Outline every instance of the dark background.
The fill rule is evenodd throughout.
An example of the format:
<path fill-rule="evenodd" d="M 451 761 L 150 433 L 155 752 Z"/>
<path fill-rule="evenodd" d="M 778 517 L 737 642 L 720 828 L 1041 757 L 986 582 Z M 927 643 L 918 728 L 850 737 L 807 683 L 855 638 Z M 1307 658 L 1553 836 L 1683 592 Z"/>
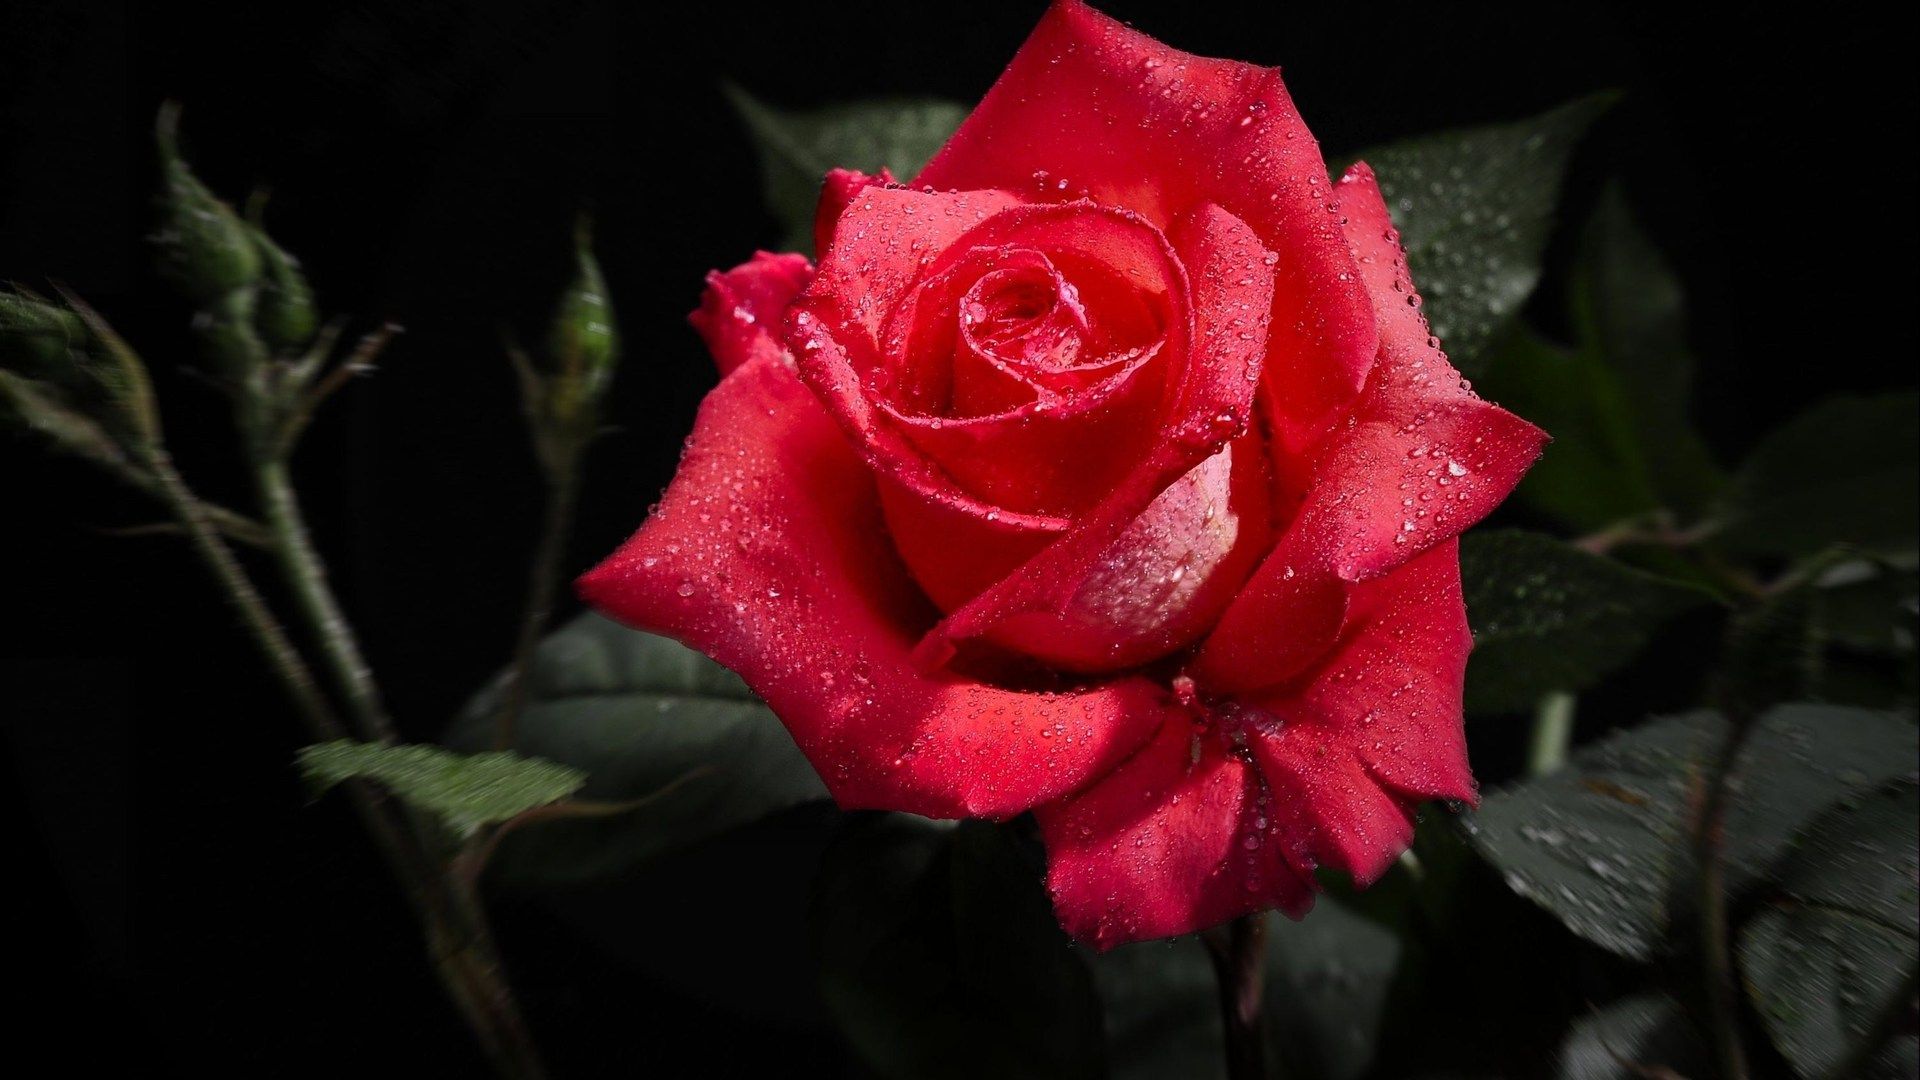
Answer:
<path fill-rule="evenodd" d="M 570 218 L 589 206 L 629 353 L 610 411 L 620 428 L 593 455 L 570 571 L 622 540 L 664 484 L 712 371 L 684 320 L 706 272 L 773 240 L 746 139 L 717 90 L 729 78 L 775 104 L 800 105 L 894 92 L 977 99 L 1038 17 L 1041 3 L 692 4 L 678 9 L 559 1 L 117 6 L 9 0 L 0 9 L 0 280 L 66 283 L 102 310 L 158 370 L 174 452 L 207 492 L 239 498 L 219 402 L 176 369 L 187 311 L 150 280 L 145 249 L 152 114 L 165 97 L 184 103 L 185 148 L 201 176 L 230 199 L 271 186 L 270 228 L 304 262 L 327 310 L 406 326 L 383 371 L 339 398 L 309 436 L 298 466 L 321 545 L 407 735 L 427 740 L 504 657 L 513 631 L 539 494 L 499 341 L 502 325 L 534 337 L 564 272 Z M 170 540 L 105 538 L 95 528 L 149 521 L 155 511 L 82 467 L 0 439 L 0 693 L 16 943 L 20 1031 L 71 1063 L 136 1052 L 154 1073 L 471 1075 L 481 1064 L 431 978 L 406 909 L 340 801 L 310 805 L 288 766 L 300 733 L 197 566 Z M 1295 100 L 1331 155 L 1439 127 L 1515 118 L 1604 86 L 1629 92 L 1576 161 L 1570 216 L 1615 174 L 1686 282 L 1699 367 L 1698 419 L 1724 461 L 1820 394 L 1911 382 L 1911 177 L 1894 171 L 1913 126 L 1914 78 L 1892 27 L 1828 14 L 1693 20 L 1673 5 L 1165 4 L 1112 0 L 1105 9 L 1189 51 L 1285 65 Z M 625 953 L 596 944 L 550 906 L 506 897 L 497 907 L 507 950 L 538 1036 L 563 1075 L 691 1071 L 726 1074 L 845 1066 L 802 982 L 804 886 L 779 885 L 818 842 L 803 817 L 739 848 L 673 860 L 624 890 L 576 899 L 632 927 Z M 1483 779 L 1498 780 L 1522 740 L 1518 727 L 1473 732 Z"/>

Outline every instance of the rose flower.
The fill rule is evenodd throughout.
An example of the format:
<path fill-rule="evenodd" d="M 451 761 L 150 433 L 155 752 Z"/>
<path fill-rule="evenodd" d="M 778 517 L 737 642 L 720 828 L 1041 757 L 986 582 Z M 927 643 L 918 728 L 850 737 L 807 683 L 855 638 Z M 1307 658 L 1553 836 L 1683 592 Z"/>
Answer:
<path fill-rule="evenodd" d="M 640 531 L 579 583 L 587 600 L 618 620 L 680 639 L 737 671 L 781 718 L 841 805 L 947 817 L 1035 814 L 1049 855 L 1049 888 L 1066 929 L 1099 947 L 1192 931 L 1262 908 L 1305 913 L 1320 865 L 1371 883 L 1410 843 L 1417 803 L 1475 798 L 1460 716 L 1468 637 L 1455 537 L 1501 502 L 1542 448 L 1542 432 L 1471 393 L 1430 335 L 1380 190 L 1365 164 L 1332 181 L 1276 70 L 1180 53 L 1069 0 L 1060 0 L 954 137 L 910 183 L 838 171 L 827 177 L 817 219 L 818 262 L 769 253 L 710 280 L 695 320 L 725 376 L 704 402 L 675 480 Z"/>

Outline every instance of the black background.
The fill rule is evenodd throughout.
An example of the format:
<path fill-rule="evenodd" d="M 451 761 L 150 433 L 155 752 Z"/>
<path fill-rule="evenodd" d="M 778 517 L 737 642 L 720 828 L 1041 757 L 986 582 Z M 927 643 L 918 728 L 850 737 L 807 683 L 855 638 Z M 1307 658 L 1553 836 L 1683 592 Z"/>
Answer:
<path fill-rule="evenodd" d="M 96 6 L 11 0 L 0 6 L 0 280 L 65 282 L 102 310 L 157 367 L 175 454 L 207 492 L 239 498 L 218 402 L 176 369 L 187 312 L 150 280 L 141 243 L 152 176 L 148 127 L 163 98 L 182 101 L 186 149 L 200 175 L 229 198 L 271 186 L 270 228 L 304 262 L 328 310 L 406 326 L 383 371 L 344 394 L 311 433 L 298 466 L 322 547 L 407 735 L 428 740 L 508 650 L 539 496 L 499 341 L 502 326 L 534 336 L 564 272 L 569 219 L 590 206 L 628 350 L 568 564 L 580 570 L 626 535 L 663 485 L 712 371 L 684 320 L 705 273 L 773 240 L 747 142 L 717 90 L 724 79 L 787 106 L 898 92 L 976 99 L 1026 34 L 1040 3 L 696 4 L 674 9 L 560 1 Z M 4 796 L 11 838 L 22 1030 L 70 1063 L 134 1051 L 161 1075 L 474 1074 L 481 1064 L 430 977 L 404 906 L 339 802 L 310 805 L 287 767 L 300 734 L 199 570 L 170 540 L 105 538 L 95 528 L 147 521 L 154 511 L 82 467 L 0 439 L 0 702 L 14 782 Z M 1515 118 L 1604 86 L 1630 92 L 1577 159 L 1570 214 L 1615 174 L 1688 286 L 1700 379 L 1696 415 L 1724 461 L 1819 394 L 1911 382 L 1911 182 L 1893 151 L 1913 136 L 1913 76 L 1893 28 L 1852 16 L 1690 18 L 1675 5 L 1169 4 L 1113 1 L 1107 10 L 1189 51 L 1285 65 L 1295 100 L 1331 155 L 1443 126 Z M 634 957 L 597 948 L 545 905 L 503 899 L 501 929 L 537 1033 L 564 1075 L 843 1069 L 845 1058 L 788 972 L 803 955 L 803 890 L 766 884 L 808 858 L 809 830 L 750 849 L 673 861 L 623 893 L 580 900 L 631 916 Z M 1521 740 L 1516 727 L 1474 731 L 1483 779 L 1497 779 Z M 1683 662 L 1644 698 L 1678 697 L 1691 675 Z"/>

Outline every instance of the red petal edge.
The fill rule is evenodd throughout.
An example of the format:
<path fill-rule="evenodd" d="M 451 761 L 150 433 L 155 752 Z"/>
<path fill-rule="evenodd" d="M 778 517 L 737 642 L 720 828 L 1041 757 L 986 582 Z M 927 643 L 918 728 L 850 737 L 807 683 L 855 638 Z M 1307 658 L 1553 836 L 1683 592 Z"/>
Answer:
<path fill-rule="evenodd" d="M 676 637 L 739 673 L 781 718 L 842 807 L 897 809 L 933 817 L 1007 817 L 1082 786 L 1111 768 L 1149 738 L 1171 712 L 1164 689 L 1136 676 L 1056 693 L 1029 693 L 988 686 L 949 673 L 923 674 L 907 659 L 916 639 L 935 617 L 888 544 L 872 477 L 825 409 L 782 360 L 755 358 L 731 374 L 706 398 L 679 470 L 659 508 L 625 546 L 578 581 L 579 592 L 597 609 L 630 625 Z"/>
<path fill-rule="evenodd" d="M 1276 69 L 1185 54 L 1072 0 L 1057 0 L 974 112 L 913 182 L 942 189 L 1000 188 L 1037 201 L 1084 199 L 1137 211 L 1164 229 L 1198 205 L 1212 202 L 1247 223 L 1269 250 L 1276 252 L 1268 385 L 1276 438 L 1289 453 L 1309 445 L 1351 409 L 1376 354 L 1374 318 L 1331 202 L 1326 165 Z"/>
<path fill-rule="evenodd" d="M 1276 908 L 1300 918 L 1314 903 L 1316 867 L 1338 867 L 1365 885 L 1377 879 L 1412 840 L 1414 807 L 1424 798 L 1477 799 L 1467 760 L 1460 706 L 1465 663 L 1471 643 L 1459 588 L 1457 542 L 1449 540 L 1386 576 L 1355 587 L 1350 617 L 1332 656 L 1299 683 L 1249 702 L 1216 706 L 1213 723 L 1203 728 L 1187 718 L 1166 725 L 1144 749 L 1087 790 L 1035 811 L 1049 852 L 1049 884 L 1061 922 L 1074 936 L 1100 948 L 1192 932 L 1253 911 Z"/>
<path fill-rule="evenodd" d="M 1191 669 L 1197 679 L 1218 692 L 1246 692 L 1290 677 L 1323 651 L 1339 624 L 1348 586 L 1386 573 L 1477 523 L 1505 499 L 1539 455 L 1547 437 L 1538 428 L 1470 392 L 1429 333 L 1386 206 L 1370 169 L 1358 163 L 1340 180 L 1339 193 L 1353 252 L 1378 314 L 1380 352 L 1356 412 L 1311 458 L 1303 503 L 1279 544 L 1222 618 Z"/>
<path fill-rule="evenodd" d="M 707 345 L 722 375 L 761 355 L 777 357 L 784 351 L 781 335 L 787 308 L 814 277 L 814 268 L 803 255 L 759 252 L 748 262 L 724 272 L 709 272 L 700 306 L 688 317 Z"/>

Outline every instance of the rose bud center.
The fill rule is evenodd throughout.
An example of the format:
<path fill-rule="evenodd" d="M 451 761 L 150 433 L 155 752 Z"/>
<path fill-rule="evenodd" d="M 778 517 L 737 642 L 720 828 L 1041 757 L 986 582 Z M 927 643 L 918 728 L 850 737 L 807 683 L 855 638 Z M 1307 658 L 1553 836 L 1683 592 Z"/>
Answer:
<path fill-rule="evenodd" d="M 1095 227 L 1048 230 L 1047 242 L 958 245 L 940 257 L 887 323 L 881 368 L 865 383 L 922 455 L 981 505 L 974 513 L 957 513 L 883 479 L 883 504 L 898 551 L 934 604 L 950 613 L 1017 568 L 1110 494 L 1167 438 L 1192 334 L 1230 332 L 1188 315 L 1187 273 L 1161 232 L 1137 218 L 1085 207 L 1065 224 Z M 1245 579 L 1270 540 L 1268 473 L 1261 436 L 1250 433 L 1178 478 L 1147 506 L 1089 568 L 1064 609 L 1018 615 L 987 636 L 996 645 L 1064 669 L 1096 673 L 1137 666 L 1176 651 L 1200 638 Z"/>

